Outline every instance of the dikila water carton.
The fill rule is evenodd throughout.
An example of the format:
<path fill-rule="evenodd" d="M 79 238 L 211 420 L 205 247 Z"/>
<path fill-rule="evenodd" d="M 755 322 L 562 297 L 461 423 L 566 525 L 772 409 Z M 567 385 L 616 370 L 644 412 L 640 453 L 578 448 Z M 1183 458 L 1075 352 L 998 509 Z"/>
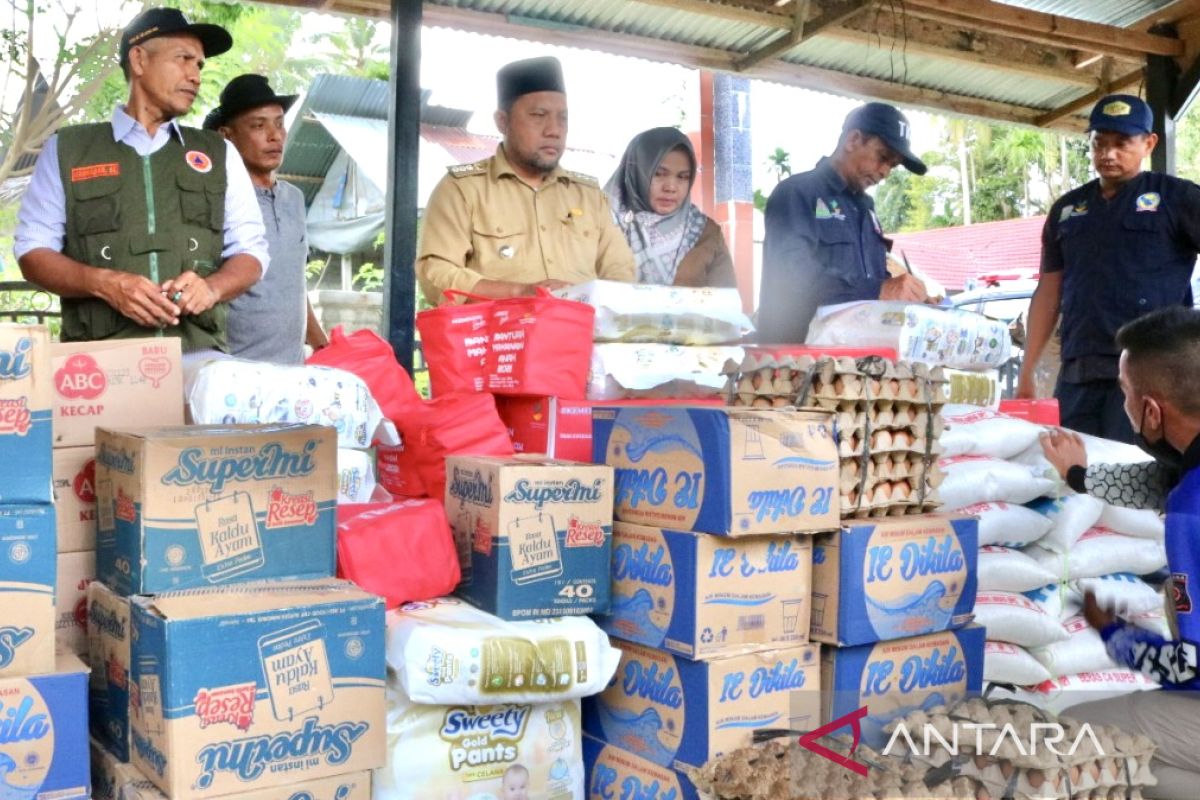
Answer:
<path fill-rule="evenodd" d="M 614 524 L 612 574 L 613 594 L 610 614 L 596 618 L 603 629 L 621 639 L 678 653 L 689 658 L 705 658 L 734 650 L 778 648 L 808 641 L 812 556 L 811 536 L 754 536 L 734 539 L 620 523 Z"/>
<path fill-rule="evenodd" d="M 86 718 L 87 668 L 75 655 L 65 654 L 59 656 L 51 671 L 45 674 L 0 679 L 0 797 L 28 800 L 86 800 L 90 797 L 89 750 Z"/>
<path fill-rule="evenodd" d="M 131 746 L 129 667 L 131 646 L 130 600 L 113 592 L 101 582 L 94 581 L 87 587 L 89 660 L 92 667 L 89 684 L 89 726 L 93 737 L 123 761 L 129 761 Z"/>
<path fill-rule="evenodd" d="M 593 452 L 595 462 L 615 467 L 615 518 L 623 522 L 731 536 L 833 530 L 839 526 L 838 463 L 831 416 L 822 412 L 789 410 L 679 407 L 602 407 L 594 411 Z"/>
<path fill-rule="evenodd" d="M 94 551 L 96 546 L 95 452 L 94 444 L 84 447 L 54 448 L 53 453 L 53 489 L 58 531 L 58 550 L 60 554 L 72 552 Z"/>
<path fill-rule="evenodd" d="M 812 639 L 840 645 L 855 645 L 902 638 L 959 627 L 971 622 L 977 590 L 978 525 L 976 518 L 928 515 L 866 521 L 848 525 L 840 531 L 815 537 L 813 555 Z"/>
<path fill-rule="evenodd" d="M 55 594 L 57 575 L 55 516 L 53 507 L 46 505 L 0 505 L 0 676 L 53 672 L 55 665 Z"/>
<path fill-rule="evenodd" d="M 336 431 L 322 426 L 273 424 L 267 425 L 196 426 L 128 431 L 96 429 L 97 555 L 98 576 L 115 591 L 127 595 L 268 579 L 308 579 L 334 575 L 337 480 Z"/>
<path fill-rule="evenodd" d="M 862 740 L 873 747 L 880 747 L 888 740 L 883 729 L 889 722 L 917 710 L 926 710 L 941 705 L 948 706 L 980 690 L 982 683 L 985 636 L 984 627 L 972 625 L 965 628 L 903 639 L 845 648 L 824 648 L 822 660 L 822 723 L 826 724 L 866 706 L 869 711 L 861 721 Z"/>
<path fill-rule="evenodd" d="M 451 456 L 447 460 L 446 510 L 462 553 L 469 554 L 469 576 L 457 591 L 475 605 L 504 619 L 532 619 L 555 616 L 601 613 L 609 608 L 613 494 L 612 470 L 608 467 L 536 457 Z"/>
<path fill-rule="evenodd" d="M 754 729 L 781 727 L 806 731 L 816 727 L 820 711 L 818 647 L 810 644 L 778 650 L 754 652 L 697 662 L 639 645 L 614 641 L 624 654 L 615 676 L 604 693 L 584 700 L 584 731 L 611 744 L 616 744 L 660 766 L 677 769 L 682 765 L 700 766 L 713 757 L 751 744 Z"/>
<path fill-rule="evenodd" d="M 130 669 L 134 764 L 165 793 L 176 800 L 240 793 L 382 766 L 385 761 L 384 638 L 384 602 L 347 582 L 330 579 L 314 582 L 262 583 L 174 592 L 131 598 L 133 628 Z"/>
<path fill-rule="evenodd" d="M 605 743 L 589 735 L 584 735 L 582 742 L 587 785 L 585 797 L 589 800 L 623 800 L 627 798 L 639 800 L 697 800 L 698 794 L 690 779 L 681 772 L 661 767 L 617 746 Z"/>
<path fill-rule="evenodd" d="M 0 324 L 0 504 L 52 503 L 52 416 L 53 392 L 51 379 L 50 340 L 48 329 L 41 325 Z"/>

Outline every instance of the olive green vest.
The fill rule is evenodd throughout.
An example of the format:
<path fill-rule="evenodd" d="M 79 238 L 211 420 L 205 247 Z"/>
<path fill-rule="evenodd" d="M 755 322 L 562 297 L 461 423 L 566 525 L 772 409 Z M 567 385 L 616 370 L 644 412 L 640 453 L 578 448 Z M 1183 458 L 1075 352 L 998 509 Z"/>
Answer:
<path fill-rule="evenodd" d="M 181 127 L 184 143 L 172 134 L 166 145 L 151 155 L 142 157 L 132 148 L 115 140 L 110 122 L 61 128 L 57 146 L 66 203 L 65 255 L 84 264 L 140 274 L 159 284 L 190 270 L 203 277 L 213 273 L 222 262 L 226 180 L 226 142 L 218 133 Z M 179 325 L 162 330 L 140 326 L 98 298 L 62 298 L 62 341 L 82 341 L 162 335 L 181 336 L 183 352 L 205 349 L 226 350 L 227 303 L 221 303 L 199 315 L 182 315 Z"/>

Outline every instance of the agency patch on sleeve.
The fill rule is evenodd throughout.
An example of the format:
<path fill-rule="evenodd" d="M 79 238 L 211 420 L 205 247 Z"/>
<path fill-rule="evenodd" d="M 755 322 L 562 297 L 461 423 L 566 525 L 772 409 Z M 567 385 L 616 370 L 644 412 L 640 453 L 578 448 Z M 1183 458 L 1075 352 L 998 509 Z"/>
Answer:
<path fill-rule="evenodd" d="M 210 172 L 212 168 L 212 161 L 208 155 L 200 151 L 193 150 L 187 152 L 185 156 L 185 160 L 192 169 L 202 174 Z"/>
<path fill-rule="evenodd" d="M 102 177 L 118 177 L 120 174 L 120 167 L 118 162 L 111 162 L 78 167 L 71 169 L 71 182 L 74 183 Z"/>

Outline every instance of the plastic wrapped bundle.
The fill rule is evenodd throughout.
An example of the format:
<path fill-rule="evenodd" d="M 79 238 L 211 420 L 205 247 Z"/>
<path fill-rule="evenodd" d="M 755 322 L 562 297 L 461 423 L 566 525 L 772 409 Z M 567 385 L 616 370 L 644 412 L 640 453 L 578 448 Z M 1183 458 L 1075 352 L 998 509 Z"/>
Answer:
<path fill-rule="evenodd" d="M 754 326 L 743 310 L 741 295 L 736 288 L 692 288 L 595 280 L 558 290 L 556 296 L 589 304 L 595 308 L 595 342 L 655 343 L 698 346 L 735 343 L 754 330 Z"/>
<path fill-rule="evenodd" d="M 731 365 L 738 365 L 744 357 L 741 347 L 691 347 L 663 344 L 597 344 L 593 349 L 587 394 L 588 400 L 612 400 L 628 398 L 690 398 L 719 397 L 726 384 L 726 375 Z"/>

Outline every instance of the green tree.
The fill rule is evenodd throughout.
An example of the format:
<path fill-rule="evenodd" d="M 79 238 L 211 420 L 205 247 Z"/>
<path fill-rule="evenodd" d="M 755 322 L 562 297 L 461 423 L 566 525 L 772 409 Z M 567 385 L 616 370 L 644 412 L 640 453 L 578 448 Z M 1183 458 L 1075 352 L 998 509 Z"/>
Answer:
<path fill-rule="evenodd" d="M 379 27 L 375 20 L 359 17 L 343 17 L 341 30 L 318 33 L 314 41 L 327 44 L 335 55 L 339 74 L 388 80 L 390 75 L 390 57 L 389 46 L 379 41 Z"/>
<path fill-rule="evenodd" d="M 790 153 L 779 146 L 765 159 L 775 179 L 776 184 L 792 174 L 790 163 Z M 765 193 L 760 189 L 755 189 L 753 200 L 755 208 L 764 213 L 769 193 Z"/>

